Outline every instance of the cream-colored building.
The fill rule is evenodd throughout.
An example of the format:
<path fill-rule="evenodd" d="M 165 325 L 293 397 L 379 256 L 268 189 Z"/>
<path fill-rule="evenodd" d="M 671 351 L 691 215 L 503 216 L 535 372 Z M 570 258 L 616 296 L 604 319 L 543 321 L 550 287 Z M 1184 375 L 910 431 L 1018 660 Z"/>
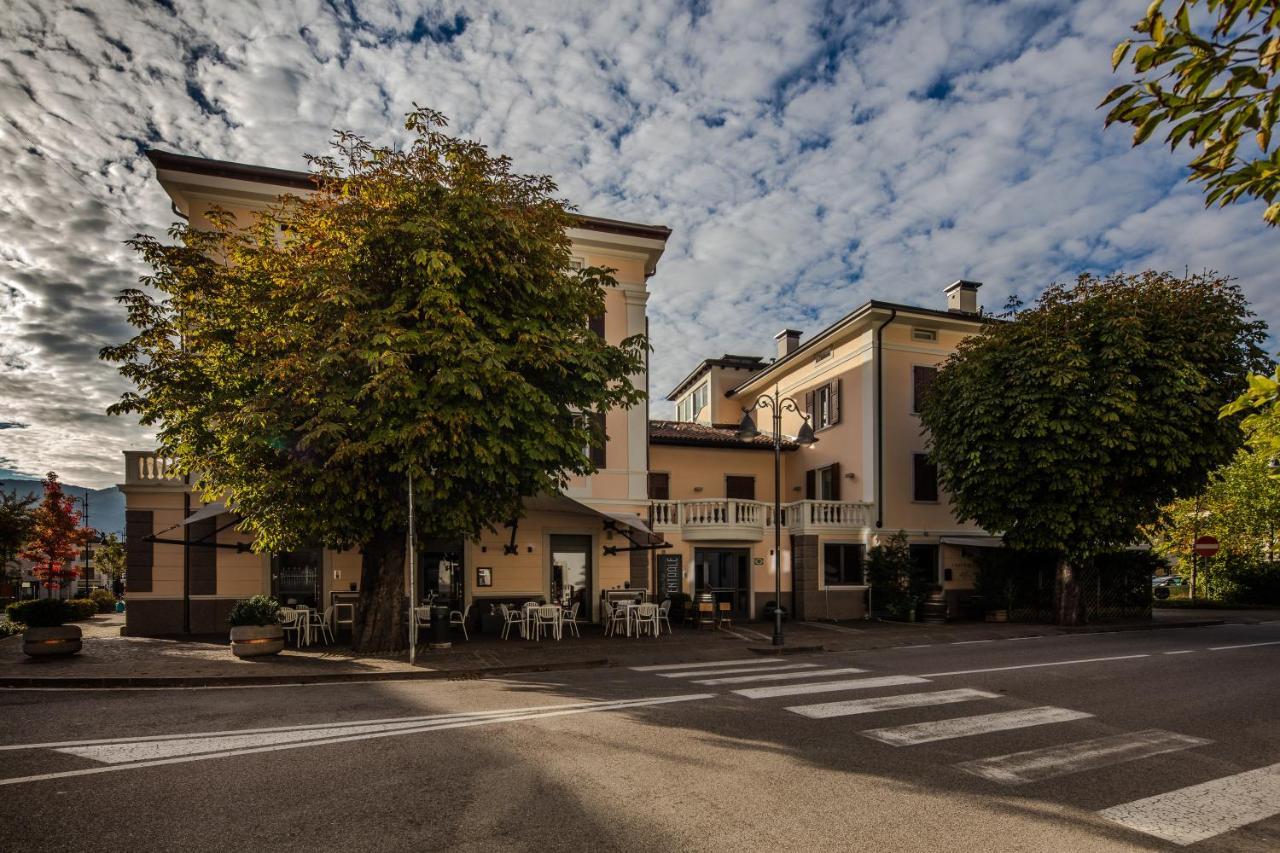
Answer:
<path fill-rule="evenodd" d="M 650 421 L 647 404 L 606 414 L 608 441 L 597 457 L 598 473 L 573 481 L 562 495 L 530 497 L 518 524 L 466 541 L 422 542 L 417 588 L 482 614 L 498 603 L 548 598 L 580 605 L 580 619 L 596 621 L 603 592 L 628 586 L 664 594 L 711 591 L 743 617 L 755 617 L 774 596 L 774 571 L 782 570 L 784 601 L 801 618 L 857 618 L 867 611 L 861 561 L 877 536 L 905 528 L 926 570 L 955 595 L 972 586 L 972 569 L 956 544 L 982 537 L 982 531 L 956 523 L 930 469 L 921 461 L 925 443 L 913 405 L 931 370 L 980 325 L 975 284 L 959 281 L 949 289 L 947 311 L 871 302 L 806 340 L 790 329 L 778 335 L 778 357 L 730 356 L 703 361 L 672 393 L 677 421 Z M 233 602 L 261 592 L 323 608 L 359 591 L 360 554 L 315 548 L 279 554 L 255 554 L 221 505 L 205 507 L 154 452 L 125 453 L 126 537 L 129 551 L 127 633 L 141 635 L 222 633 Z M 577 260 L 615 268 L 618 285 L 606 294 L 606 311 L 597 328 L 611 343 L 646 331 L 647 281 L 655 273 L 670 231 L 663 227 L 582 216 L 569 234 Z M 246 218 L 285 193 L 305 193 L 314 186 L 304 173 L 152 152 L 150 158 L 176 212 L 199 226 L 213 204 Z M 744 406 L 775 390 L 796 400 L 813 420 L 819 442 L 808 449 L 782 439 L 782 514 L 773 518 L 774 455 L 771 435 L 743 442 L 735 431 Z M 800 415 L 787 413 L 783 436 L 798 432 Z M 782 526 L 782 554 L 774 555 L 774 523 Z M 632 378 L 638 388 L 648 388 L 647 371 Z M 767 412 L 759 414 L 762 433 L 769 429 Z"/>

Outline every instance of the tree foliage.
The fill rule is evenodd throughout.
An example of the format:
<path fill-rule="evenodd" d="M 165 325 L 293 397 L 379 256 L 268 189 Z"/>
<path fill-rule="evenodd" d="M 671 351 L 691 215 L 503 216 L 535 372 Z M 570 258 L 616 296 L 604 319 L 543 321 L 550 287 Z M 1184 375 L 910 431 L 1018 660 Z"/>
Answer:
<path fill-rule="evenodd" d="M 32 505 L 37 501 L 34 495 L 21 495 L 15 490 L 6 491 L 0 490 L 0 580 L 8 577 L 19 552 L 27 542 L 33 522 L 33 514 Z"/>
<path fill-rule="evenodd" d="M 64 493 L 55 473 L 50 472 L 42 482 L 44 493 L 43 498 L 32 514 L 32 522 L 26 543 L 18 556 L 32 562 L 32 574 L 50 589 L 57 589 L 74 580 L 80 574 L 75 560 L 96 534 L 91 528 L 80 527 L 81 515 L 74 507 L 74 498 Z"/>
<path fill-rule="evenodd" d="M 93 553 L 96 568 L 113 581 L 123 578 L 127 567 L 127 554 L 124 542 L 114 533 L 107 533 L 103 538 L 101 544 Z"/>
<path fill-rule="evenodd" d="M 1277 557 L 1277 537 L 1280 533 L 1280 480 L 1271 475 L 1269 455 L 1250 449 L 1242 449 L 1229 464 L 1213 472 L 1205 489 L 1199 494 L 1178 499 L 1167 506 L 1163 518 L 1151 531 L 1151 540 L 1160 553 L 1181 559 L 1190 559 L 1191 546 L 1198 535 L 1214 535 L 1219 540 L 1221 552 L 1273 563 Z"/>
<path fill-rule="evenodd" d="M 1243 414 L 1241 425 L 1246 434 L 1248 443 L 1267 464 L 1273 477 L 1280 477 L 1280 440 L 1280 367 L 1271 375 L 1256 374 L 1249 377 L 1247 387 L 1238 397 L 1223 408 L 1221 417 L 1228 418 Z"/>
<path fill-rule="evenodd" d="M 1203 150 L 1190 162 L 1190 180 L 1204 185 L 1206 204 L 1226 205 L 1248 195 L 1268 202 L 1263 218 L 1271 225 L 1280 224 L 1280 146 L 1272 135 L 1280 108 L 1280 0 L 1183 0 L 1169 16 L 1163 0 L 1155 0 L 1133 28 L 1139 37 L 1122 40 L 1112 54 L 1113 71 L 1129 58 L 1136 78 L 1113 89 L 1101 103 L 1111 105 L 1105 124 L 1120 123 L 1134 126 L 1133 145 L 1144 143 L 1161 125 L 1169 128 L 1165 140 L 1175 150 L 1183 144 Z"/>
<path fill-rule="evenodd" d="M 424 535 L 468 537 L 521 513 L 521 497 L 560 490 L 571 476 L 594 470 L 583 448 L 605 438 L 591 413 L 635 405 L 643 396 L 627 378 L 641 371 L 646 343 L 639 335 L 613 347 L 589 330 L 587 318 L 603 312 L 605 288 L 615 284 L 610 269 L 573 269 L 566 230 L 576 222 L 549 177 L 516 174 L 509 158 L 492 156 L 482 145 L 448 136 L 442 115 L 419 107 L 405 121 L 414 140 L 403 150 L 380 147 L 350 133 L 338 133 L 331 156 L 311 157 L 317 190 L 290 198 L 245 222 L 215 212 L 210 230 L 175 224 L 171 244 L 139 235 L 132 243 L 153 272 L 143 282 L 163 297 L 136 288 L 121 295 L 137 336 L 104 352 L 137 387 L 110 411 L 136 412 L 183 471 L 195 475 L 206 498 L 227 497 L 261 551 L 320 544 L 337 549 L 360 546 L 364 556 L 359 647 L 370 650 L 404 645 L 400 584 L 408 476 L 412 478 Z"/>
<path fill-rule="evenodd" d="M 1134 543 L 1142 526 L 1156 522 L 1162 506 L 1177 496 L 1198 493 L 1211 470 L 1230 460 L 1241 442 L 1236 420 L 1218 418 L 1219 409 L 1244 383 L 1248 372 L 1264 364 L 1263 324 L 1254 320 L 1237 286 L 1211 274 L 1184 277 L 1148 272 L 1102 279 L 1083 274 L 1073 286 L 1055 284 L 1009 322 L 994 322 L 963 342 L 939 372 L 921 414 L 942 483 L 958 516 L 1001 534 L 1012 547 L 1061 554 L 1066 564 L 1082 566 L 1096 553 Z"/>

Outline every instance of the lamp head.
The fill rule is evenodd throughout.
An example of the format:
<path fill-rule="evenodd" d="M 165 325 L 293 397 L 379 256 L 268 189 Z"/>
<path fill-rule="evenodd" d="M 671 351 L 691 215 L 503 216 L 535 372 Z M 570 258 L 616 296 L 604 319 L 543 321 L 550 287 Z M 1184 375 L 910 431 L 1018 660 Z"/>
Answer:
<path fill-rule="evenodd" d="M 752 416 L 751 410 L 744 410 L 743 416 L 739 425 L 737 434 L 740 440 L 749 441 L 759 436 L 759 432 Z"/>
<path fill-rule="evenodd" d="M 805 419 L 797 435 L 796 440 L 798 444 L 804 447 L 810 447 L 817 443 L 818 440 L 809 421 Z"/>

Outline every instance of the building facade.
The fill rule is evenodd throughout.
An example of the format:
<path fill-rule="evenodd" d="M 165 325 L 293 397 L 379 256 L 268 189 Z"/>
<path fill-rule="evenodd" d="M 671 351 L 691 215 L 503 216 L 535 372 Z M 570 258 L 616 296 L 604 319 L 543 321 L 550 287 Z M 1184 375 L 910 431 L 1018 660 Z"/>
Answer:
<path fill-rule="evenodd" d="M 657 596 L 710 591 L 742 617 L 756 617 L 774 596 L 775 572 L 782 572 L 783 602 L 801 618 L 860 618 L 871 608 L 863 568 L 866 552 L 880 536 L 904 528 L 923 570 L 957 597 L 973 583 L 963 544 L 983 537 L 983 531 L 955 522 L 927 460 L 915 406 L 936 366 L 981 325 L 974 283 L 958 282 L 949 289 L 947 311 L 871 302 L 805 341 L 793 329 L 779 333 L 777 357 L 730 356 L 702 361 L 668 397 L 676 404 L 677 421 L 651 421 L 647 404 L 606 414 L 607 443 L 596 451 L 597 474 L 575 479 L 562 494 L 528 497 L 523 518 L 467 541 L 428 540 L 421 543 L 416 589 L 479 615 L 498 603 L 540 599 L 579 605 L 579 620 L 598 621 L 601 594 L 624 587 L 649 589 Z M 259 593 L 322 608 L 359 595 L 360 553 L 314 548 L 276 554 L 258 553 L 222 503 L 207 505 L 152 451 L 129 451 L 124 454 L 129 595 L 126 632 L 135 635 L 223 633 L 233 603 Z M 613 344 L 647 330 L 648 279 L 655 273 L 670 231 L 663 227 L 581 216 L 569 233 L 576 261 L 615 268 L 618 285 L 606 294 L 606 312 L 596 329 Z M 313 187 L 308 174 L 153 152 L 150 158 L 176 212 L 200 226 L 214 204 L 246 220 L 285 193 L 303 194 Z M 739 439 L 736 428 L 744 407 L 773 392 L 794 398 L 814 425 L 819 442 L 804 449 L 788 438 L 799 430 L 801 415 L 788 412 L 781 442 L 781 513 L 774 515 L 774 438 Z M 782 528 L 782 553 L 774 553 L 774 525 Z M 631 378 L 637 388 L 648 389 L 647 370 Z"/>

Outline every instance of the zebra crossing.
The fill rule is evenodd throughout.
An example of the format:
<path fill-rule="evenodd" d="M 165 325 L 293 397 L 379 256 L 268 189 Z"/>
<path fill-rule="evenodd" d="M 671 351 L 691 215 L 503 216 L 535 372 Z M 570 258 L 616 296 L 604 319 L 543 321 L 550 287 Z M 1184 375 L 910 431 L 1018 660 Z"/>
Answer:
<path fill-rule="evenodd" d="M 759 658 L 637 667 L 632 670 L 705 687 L 727 687 L 730 694 L 751 701 L 883 690 L 913 685 L 917 690 L 784 706 L 782 711 L 814 720 L 864 719 L 906 709 L 952 710 L 949 706 L 980 708 L 980 704 L 1006 700 L 1005 695 L 975 688 L 927 689 L 937 677 L 969 674 L 964 672 L 917 675 L 876 674 L 858 667 L 830 667 L 810 662 L 792 663 L 780 658 Z M 1191 844 L 1280 814 L 1280 763 L 1099 810 L 1097 814 L 1105 820 L 1177 845 Z M 999 754 L 953 764 L 958 771 L 1004 786 L 1024 785 L 1074 774 L 1080 774 L 1209 745 L 1211 740 L 1175 732 L 1152 729 L 1065 742 L 1042 748 Z M 943 716 L 927 721 L 859 728 L 860 735 L 891 748 L 903 748 L 1037 727 L 1051 727 L 1094 718 L 1093 714 L 1077 709 L 1043 706 Z"/>

